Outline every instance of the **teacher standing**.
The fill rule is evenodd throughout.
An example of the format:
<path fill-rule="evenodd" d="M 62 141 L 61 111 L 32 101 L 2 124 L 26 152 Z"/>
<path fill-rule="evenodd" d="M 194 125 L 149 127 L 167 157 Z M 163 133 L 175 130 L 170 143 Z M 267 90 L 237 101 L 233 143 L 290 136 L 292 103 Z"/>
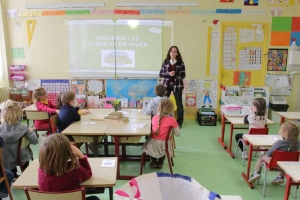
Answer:
<path fill-rule="evenodd" d="M 177 46 L 171 46 L 168 51 L 167 55 L 162 65 L 159 76 L 162 78 L 164 78 L 163 83 L 166 87 L 166 97 L 170 97 L 171 92 L 173 92 L 176 102 L 177 108 L 177 118 L 178 116 L 177 122 L 180 128 L 181 128 L 183 121 L 183 115 L 182 92 L 184 87 L 183 83 L 183 79 L 186 77 L 185 70 L 185 66 L 181 55 L 179 50 Z"/>

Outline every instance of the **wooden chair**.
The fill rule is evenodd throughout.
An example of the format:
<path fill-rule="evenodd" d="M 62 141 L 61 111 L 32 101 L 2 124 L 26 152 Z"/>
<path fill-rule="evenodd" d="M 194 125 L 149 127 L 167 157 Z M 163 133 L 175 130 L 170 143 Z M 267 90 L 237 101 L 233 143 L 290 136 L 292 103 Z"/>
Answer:
<path fill-rule="evenodd" d="M 41 111 L 25 111 L 25 113 L 27 121 L 27 125 L 29 126 L 29 120 L 33 120 L 33 125 L 32 127 L 38 136 L 37 131 L 47 131 L 51 133 L 51 134 L 53 133 L 52 130 L 50 123 L 50 116 L 47 112 Z M 38 129 L 35 127 L 34 126 L 34 121 L 37 120 L 48 120 L 49 126 L 49 128 L 47 129 Z"/>
<path fill-rule="evenodd" d="M 6 188 L 7 189 L 10 200 L 13 200 L 13 198 L 10 187 L 8 181 L 5 171 L 5 170 L 2 160 L 2 148 L 0 148 L 0 172 L 1 170 L 0 174 L 2 174 L 2 177 L 0 177 L 0 182 L 1 184 L 4 180 Z"/>
<path fill-rule="evenodd" d="M 263 162 L 261 165 L 264 169 L 265 173 L 264 174 L 264 182 L 263 191 L 263 195 L 265 198 L 266 188 L 266 181 L 267 171 L 283 171 L 277 164 L 278 161 L 282 161 L 287 162 L 291 161 L 295 162 L 299 161 L 299 157 L 300 153 L 299 151 L 289 152 L 275 150 L 272 155 L 271 159 L 269 161 L 263 160 Z M 259 184 L 259 179 L 258 182 Z"/>
<path fill-rule="evenodd" d="M 50 124 L 52 133 L 56 133 L 57 131 L 57 124 L 58 114 L 55 115 L 50 118 Z"/>
<path fill-rule="evenodd" d="M 170 174 L 173 174 L 172 167 L 173 166 L 174 166 L 173 158 L 170 155 L 168 141 L 172 141 L 173 128 L 171 126 L 169 129 L 169 132 L 165 140 L 165 144 L 166 156 L 167 158 L 170 171 Z M 146 154 L 144 151 L 142 154 L 140 170 L 140 176 L 141 174 L 142 176 L 143 168 L 145 165 L 145 158 Z M 173 149 L 173 144 L 172 147 Z"/>
<path fill-rule="evenodd" d="M 22 163 L 21 158 L 22 160 L 21 154 L 21 150 L 30 146 L 30 142 L 28 141 L 26 137 L 21 137 L 19 140 L 17 155 L 17 162 L 20 167 L 21 171 L 24 172 L 24 166 L 23 168 L 24 163 Z M 32 160 L 34 160 L 32 156 L 31 159 Z"/>
<path fill-rule="evenodd" d="M 248 134 L 251 135 L 268 135 L 268 132 L 269 128 L 252 128 L 250 129 Z M 245 145 L 249 145 L 249 142 L 245 140 L 241 139 L 239 139 L 239 140 L 236 147 L 234 157 L 238 156 L 237 155 L 237 151 L 239 146 L 239 144 L 241 141 L 243 145 L 243 149 L 245 149 Z M 243 165 L 245 168 L 245 159 L 243 159 Z"/>
<path fill-rule="evenodd" d="M 64 200 L 68 199 L 77 200 L 84 200 L 86 199 L 85 194 L 85 188 L 81 188 L 76 190 L 60 192 L 45 192 L 37 190 L 35 190 L 25 187 L 24 189 L 27 199 L 28 200 L 54 200 L 52 199 L 59 200 Z"/>

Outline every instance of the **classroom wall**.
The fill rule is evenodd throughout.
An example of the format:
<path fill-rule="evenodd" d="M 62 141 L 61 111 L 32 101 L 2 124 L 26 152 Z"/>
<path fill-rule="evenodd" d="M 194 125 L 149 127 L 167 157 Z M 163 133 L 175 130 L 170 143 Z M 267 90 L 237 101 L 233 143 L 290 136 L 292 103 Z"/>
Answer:
<path fill-rule="evenodd" d="M 123 18 L 132 19 L 162 19 L 168 21 L 174 21 L 174 44 L 179 47 L 186 65 L 186 69 L 187 79 L 218 79 L 218 76 L 205 76 L 206 66 L 207 36 L 207 28 L 211 25 L 214 29 L 219 27 L 212 24 L 212 21 L 216 19 L 221 21 L 234 22 L 267 22 L 271 23 L 272 17 L 270 13 L 271 6 L 267 6 L 267 0 L 259 0 L 260 5 L 255 7 L 249 6 L 244 6 L 242 0 L 237 0 L 233 3 L 220 3 L 220 0 L 208 0 L 210 1 L 190 0 L 198 3 L 199 7 L 194 9 L 208 10 L 219 8 L 237 8 L 253 10 L 265 10 L 269 13 L 265 15 L 227 14 L 203 15 L 143 15 L 139 16 L 125 15 L 93 15 L 36 17 L 4 18 L 4 28 L 8 33 L 8 37 L 6 41 L 8 45 L 6 49 L 9 52 L 10 48 L 15 48 L 20 47 L 25 49 L 25 59 L 12 59 L 10 53 L 7 54 L 7 65 L 16 64 L 26 64 L 28 67 L 26 71 L 28 78 L 51 79 L 61 79 L 70 78 L 69 70 L 68 32 L 67 20 L 72 19 L 119 19 Z M 4 9 L 18 9 L 18 11 L 26 11 L 26 4 L 84 2 L 81 0 L 42 0 L 44 1 L 37 0 L 23 1 L 17 0 L 0 1 Z M 297 88 L 299 81 L 299 75 L 295 75 L 293 87 L 292 96 L 287 98 L 291 110 L 295 109 L 298 92 Z M 26 20 L 33 19 L 37 20 L 35 29 L 30 47 L 28 48 L 27 41 Z M 295 7 L 283 7 L 283 16 L 299 16 L 300 10 L 300 4 L 295 3 Z M 117 2 L 122 2 L 115 0 L 101 0 L 100 2 L 105 2 L 106 6 L 104 9 L 114 9 Z M 197 108 L 187 108 L 187 112 L 191 115 L 196 112 Z M 21 23 L 20 30 L 16 26 L 16 21 Z M 169 0 L 169 2 L 183 2 L 183 0 Z M 138 2 L 149 2 L 149 0 L 141 0 Z M 95 0 L 89 0 L 89 2 L 99 2 Z M 181 8 L 184 10 L 188 8 Z"/>

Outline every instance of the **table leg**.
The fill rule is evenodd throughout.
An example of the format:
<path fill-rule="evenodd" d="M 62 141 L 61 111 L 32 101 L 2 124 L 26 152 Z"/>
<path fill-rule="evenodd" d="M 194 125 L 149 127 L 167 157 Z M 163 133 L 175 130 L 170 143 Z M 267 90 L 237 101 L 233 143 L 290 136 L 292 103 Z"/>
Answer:
<path fill-rule="evenodd" d="M 117 136 L 114 137 L 115 141 L 115 156 L 116 156 L 118 160 L 117 169 L 117 179 L 121 178 L 120 177 L 120 166 L 119 151 L 119 137 Z"/>
<path fill-rule="evenodd" d="M 110 200 L 113 200 L 113 187 L 109 187 L 109 194 L 110 198 L 109 196 Z"/>
<path fill-rule="evenodd" d="M 219 143 L 221 144 L 224 149 L 226 149 L 227 148 L 224 142 L 225 127 L 225 114 L 222 113 L 222 120 L 221 118 L 222 124 L 221 135 L 222 136 L 218 138 Z"/>
<path fill-rule="evenodd" d="M 232 123 L 231 122 L 230 131 L 230 139 L 229 150 L 228 148 L 226 149 L 229 154 L 233 159 L 234 157 L 234 156 L 232 152 L 231 153 L 232 145 L 232 141 L 233 131 L 234 127 Z"/>
<path fill-rule="evenodd" d="M 94 155 L 95 153 L 94 157 L 98 157 L 98 136 L 94 136 L 93 139 L 93 145 Z"/>
<path fill-rule="evenodd" d="M 137 176 L 127 175 L 120 175 L 120 159 L 121 161 L 120 157 L 119 144 L 120 146 L 119 140 L 119 136 L 114 136 L 115 140 L 115 156 L 116 156 L 118 160 L 117 167 L 117 180 L 130 180 L 136 177 Z"/>
<path fill-rule="evenodd" d="M 285 174 L 286 179 L 287 178 L 286 182 L 286 186 L 285 191 L 284 200 L 288 200 L 289 198 L 291 186 L 292 181 L 291 177 L 287 174 Z"/>
<path fill-rule="evenodd" d="M 253 185 L 252 184 L 248 182 L 250 175 L 251 162 L 252 158 L 252 153 L 253 147 L 250 143 L 248 158 L 247 174 L 243 173 L 242 172 L 242 176 L 250 188 L 253 189 Z"/>
<path fill-rule="evenodd" d="M 284 123 L 285 119 L 285 118 L 281 116 L 280 125 Z"/>
<path fill-rule="evenodd" d="M 104 153 L 105 157 L 108 157 L 109 156 L 108 147 L 108 137 L 106 134 L 104 137 Z"/>

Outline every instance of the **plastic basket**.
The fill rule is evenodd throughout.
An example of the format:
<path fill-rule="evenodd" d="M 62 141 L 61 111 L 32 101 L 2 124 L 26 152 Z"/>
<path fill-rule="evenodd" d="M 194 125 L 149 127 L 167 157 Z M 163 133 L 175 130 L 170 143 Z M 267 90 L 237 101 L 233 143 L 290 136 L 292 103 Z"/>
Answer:
<path fill-rule="evenodd" d="M 20 72 L 25 70 L 26 69 L 26 65 L 11 65 L 9 68 L 10 71 L 13 72 Z"/>
<path fill-rule="evenodd" d="M 26 76 L 26 74 L 22 73 L 14 73 L 10 74 L 10 78 L 9 76 L 10 80 L 18 81 L 22 81 L 25 80 Z"/>
<path fill-rule="evenodd" d="M 135 178 L 117 190 L 115 192 L 115 200 L 181 200 L 186 199 L 209 200 L 220 200 L 220 196 L 217 194 L 208 190 L 197 182 L 197 181 L 190 177 L 178 174 L 173 175 L 166 173 L 159 172 L 157 173 L 145 174 Z"/>

